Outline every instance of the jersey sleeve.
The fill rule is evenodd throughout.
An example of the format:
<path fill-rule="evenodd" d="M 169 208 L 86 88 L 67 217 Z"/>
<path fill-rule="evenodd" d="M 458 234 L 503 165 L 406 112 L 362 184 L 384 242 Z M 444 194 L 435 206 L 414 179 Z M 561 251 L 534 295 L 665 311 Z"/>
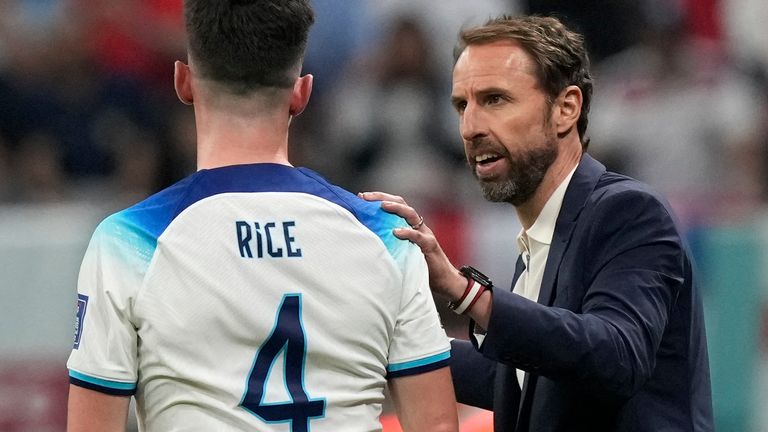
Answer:
<path fill-rule="evenodd" d="M 429 286 L 427 265 L 421 252 L 416 245 L 406 243 L 400 262 L 403 273 L 403 295 L 400 312 L 397 316 L 394 333 L 390 347 L 387 371 L 387 379 L 428 372 L 448 365 L 450 357 L 450 344 L 439 318 Z"/>
<path fill-rule="evenodd" d="M 81 266 L 78 282 L 74 345 L 67 364 L 71 384 L 114 395 L 131 395 L 136 392 L 137 374 L 137 335 L 132 316 L 133 304 L 140 285 L 147 258 L 146 244 L 130 225 L 121 221 L 119 216 L 112 216 L 101 223 L 92 236 Z"/>

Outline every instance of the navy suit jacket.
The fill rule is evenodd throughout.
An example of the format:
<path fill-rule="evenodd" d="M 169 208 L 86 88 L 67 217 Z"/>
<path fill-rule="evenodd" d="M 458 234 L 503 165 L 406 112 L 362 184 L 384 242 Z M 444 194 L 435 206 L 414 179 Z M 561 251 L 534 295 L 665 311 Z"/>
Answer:
<path fill-rule="evenodd" d="M 709 369 L 701 301 L 689 255 L 666 202 L 657 194 L 636 180 L 612 172 L 585 153 L 566 191 L 548 255 L 538 302 L 534 302 L 500 287 L 494 288 L 492 311 L 485 339 L 479 348 L 477 342 L 454 340 L 451 367 L 459 402 L 493 410 L 495 431 L 645 431 L 650 432 L 713 431 Z M 517 383 L 515 368 L 528 371 L 522 390 Z M 515 279 L 523 269 L 519 259 Z"/>

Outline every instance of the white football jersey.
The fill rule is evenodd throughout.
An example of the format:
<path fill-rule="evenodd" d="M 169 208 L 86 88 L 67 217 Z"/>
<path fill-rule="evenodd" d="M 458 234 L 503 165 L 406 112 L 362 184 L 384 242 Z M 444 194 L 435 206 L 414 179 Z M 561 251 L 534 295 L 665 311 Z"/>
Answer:
<path fill-rule="evenodd" d="M 417 246 L 393 237 L 392 228 L 408 226 L 404 220 L 329 183 L 311 170 L 274 164 L 252 164 L 202 170 L 138 204 L 105 219 L 95 231 L 81 266 L 74 348 L 67 363 L 72 384 L 111 394 L 135 395 L 140 429 L 151 431 L 266 431 L 303 432 L 378 431 L 386 379 L 446 367 L 451 350 L 430 294 L 426 262 Z"/>

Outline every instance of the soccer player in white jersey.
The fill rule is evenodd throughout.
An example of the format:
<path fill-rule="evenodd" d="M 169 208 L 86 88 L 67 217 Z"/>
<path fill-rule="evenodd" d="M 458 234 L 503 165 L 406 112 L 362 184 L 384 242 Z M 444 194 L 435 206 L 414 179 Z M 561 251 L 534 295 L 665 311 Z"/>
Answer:
<path fill-rule="evenodd" d="M 311 91 L 312 75 L 299 76 L 308 30 L 314 19 L 309 0 L 187 0 L 184 7 L 189 43 L 188 63 L 175 63 L 175 86 L 181 101 L 194 105 L 197 126 L 198 172 L 136 205 L 106 218 L 95 231 L 84 259 L 79 280 L 75 342 L 68 364 L 70 379 L 68 426 L 69 431 L 125 431 L 130 396 L 135 396 L 140 430 L 149 431 L 243 431 L 330 432 L 379 430 L 385 384 L 389 386 L 403 428 L 408 431 L 453 431 L 458 430 L 455 400 L 448 367 L 450 349 L 429 291 L 427 269 L 419 247 L 392 236 L 392 228 L 409 226 L 407 222 L 327 182 L 311 170 L 291 167 L 286 154 L 290 119 L 305 108 Z"/>

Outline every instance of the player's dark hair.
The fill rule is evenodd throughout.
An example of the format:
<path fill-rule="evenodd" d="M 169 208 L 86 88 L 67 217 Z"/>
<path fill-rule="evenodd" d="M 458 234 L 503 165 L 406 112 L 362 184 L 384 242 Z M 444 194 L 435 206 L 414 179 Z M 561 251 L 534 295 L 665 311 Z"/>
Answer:
<path fill-rule="evenodd" d="M 184 12 L 188 42 L 188 52 L 198 71 L 203 78 L 218 82 L 237 94 L 244 94 L 262 87 L 290 88 L 296 79 L 291 72 L 301 64 L 306 47 L 309 28 L 314 22 L 314 13 L 309 0 L 184 0 Z"/>
<path fill-rule="evenodd" d="M 548 99 L 550 105 L 563 89 L 571 84 L 580 87 L 583 98 L 580 116 L 576 124 L 583 150 L 587 150 L 589 139 L 585 137 L 593 87 L 589 58 L 585 46 L 583 36 L 570 30 L 555 17 L 525 16 L 518 17 L 502 16 L 490 20 L 482 26 L 462 30 L 459 36 L 459 41 L 454 51 L 454 61 L 458 58 L 467 46 L 484 44 L 504 40 L 516 41 L 532 58 L 536 67 L 535 74 Z"/>

